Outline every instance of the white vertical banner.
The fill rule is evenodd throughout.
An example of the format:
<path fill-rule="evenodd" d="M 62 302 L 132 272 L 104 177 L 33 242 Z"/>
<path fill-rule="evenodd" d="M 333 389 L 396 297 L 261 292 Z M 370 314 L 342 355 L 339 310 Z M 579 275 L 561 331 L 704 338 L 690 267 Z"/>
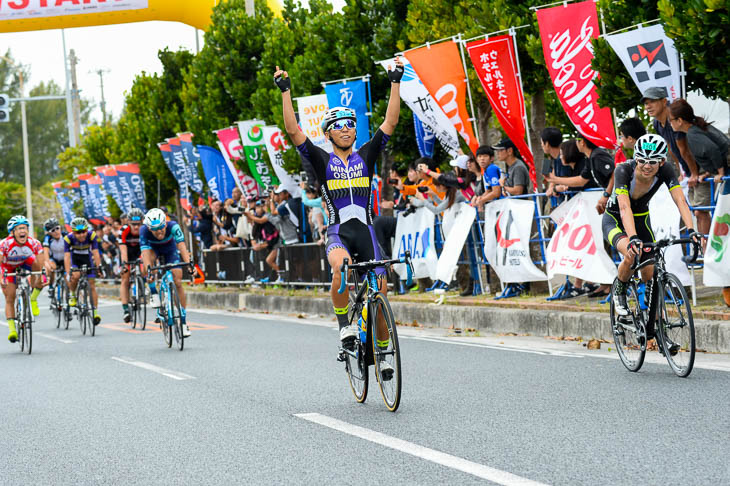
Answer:
<path fill-rule="evenodd" d="M 707 286 L 716 286 L 723 287 L 730 286 L 730 195 L 722 195 L 718 197 L 704 258 L 703 284 Z"/>
<path fill-rule="evenodd" d="M 651 225 L 654 236 L 656 241 L 666 238 L 679 238 L 680 234 L 680 222 L 681 216 L 677 207 L 672 198 L 666 185 L 662 184 L 660 188 L 651 199 L 649 205 L 649 209 Z M 676 275 L 684 286 L 690 286 L 692 283 L 692 278 L 686 264 L 682 260 L 683 253 L 681 245 L 672 245 L 664 250 L 666 266 L 667 271 Z"/>
<path fill-rule="evenodd" d="M 489 263 L 503 283 L 518 283 L 547 280 L 546 274 L 534 265 L 530 253 L 529 243 L 535 208 L 534 202 L 528 200 L 510 199 L 500 199 L 491 202 L 485 206 L 485 227 L 484 231 L 485 245 L 485 255 Z"/>
<path fill-rule="evenodd" d="M 298 107 L 299 119 L 300 125 L 304 134 L 316 145 L 331 153 L 333 150 L 330 142 L 326 139 L 321 127 L 321 123 L 324 116 L 329 107 L 326 94 L 296 98 Z"/>
<path fill-rule="evenodd" d="M 568 275 L 588 281 L 606 284 L 612 283 L 617 274 L 616 266 L 604 248 L 601 223 L 602 218 L 595 209 L 596 204 L 601 195 L 600 192 L 581 192 L 565 203 L 570 205 L 570 209 L 562 218 L 562 223 L 558 225 L 546 249 L 546 254 L 548 277 L 552 279 L 556 275 Z"/>
<path fill-rule="evenodd" d="M 405 69 L 400 88 L 400 97 L 417 117 L 434 133 L 444 149 L 451 157 L 458 155 L 459 145 L 458 135 L 454 126 L 441 108 L 428 91 L 407 59 L 401 57 Z M 379 62 L 386 71 L 395 67 L 395 58 Z"/>
<path fill-rule="evenodd" d="M 670 102 L 682 97 L 680 74 L 679 57 L 673 41 L 665 33 L 662 24 L 657 24 L 649 27 L 640 27 L 631 31 L 612 35 L 606 35 L 605 38 L 621 60 L 630 74 L 640 92 L 644 93 L 649 87 L 666 87 Z"/>
<path fill-rule="evenodd" d="M 456 271 L 459 258 L 463 247 L 476 216 L 476 209 L 470 206 L 466 203 L 457 203 L 445 211 L 444 220 L 450 212 L 449 217 L 453 217 L 453 223 L 447 237 L 445 237 L 444 245 L 436 267 L 436 279 L 448 284 L 452 279 Z"/>
<path fill-rule="evenodd" d="M 402 211 L 398 216 L 392 258 L 400 258 L 404 256 L 406 251 L 410 251 L 414 273 L 413 278 L 427 278 L 435 279 L 438 257 L 434 243 L 434 227 L 435 215 L 426 208 L 417 208 L 414 212 L 406 216 Z M 404 264 L 396 264 L 393 268 L 403 280 L 407 277 L 407 270 Z"/>
<path fill-rule="evenodd" d="M 293 197 L 299 194 L 297 190 L 298 184 L 290 174 L 288 174 L 283 166 L 283 154 L 290 148 L 281 130 L 276 126 L 264 126 L 262 128 L 264 141 L 272 166 L 277 177 L 281 183 Z"/>

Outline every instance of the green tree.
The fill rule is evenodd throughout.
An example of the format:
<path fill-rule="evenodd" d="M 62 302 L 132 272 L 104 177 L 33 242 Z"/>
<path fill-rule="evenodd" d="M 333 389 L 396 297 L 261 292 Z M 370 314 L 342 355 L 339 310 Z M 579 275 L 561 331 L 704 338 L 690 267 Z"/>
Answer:
<path fill-rule="evenodd" d="M 4 181 L 0 181 L 0 231 L 5 234 L 6 223 L 11 217 L 17 214 L 25 214 L 25 193 L 24 186 L 15 182 Z"/>

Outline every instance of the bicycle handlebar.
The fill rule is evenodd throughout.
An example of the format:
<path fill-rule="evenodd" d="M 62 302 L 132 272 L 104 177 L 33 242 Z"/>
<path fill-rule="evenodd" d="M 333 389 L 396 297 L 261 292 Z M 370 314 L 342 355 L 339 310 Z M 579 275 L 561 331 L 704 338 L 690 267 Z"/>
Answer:
<path fill-rule="evenodd" d="M 187 267 L 194 268 L 194 264 L 192 261 L 188 263 L 183 262 L 171 264 L 165 264 L 152 267 L 148 267 L 148 271 L 162 271 L 170 269 Z"/>
<path fill-rule="evenodd" d="M 347 286 L 347 280 L 348 270 L 355 269 L 364 269 L 368 270 L 382 266 L 389 266 L 395 264 L 406 264 L 407 268 L 407 286 L 411 286 L 413 275 L 413 271 L 411 261 L 411 255 L 410 251 L 406 251 L 404 256 L 396 259 L 380 260 L 373 260 L 366 262 L 353 264 L 349 264 L 349 259 L 345 258 L 341 267 L 341 283 L 337 293 L 343 294 Z"/>
<path fill-rule="evenodd" d="M 652 250 L 659 250 L 677 244 L 691 244 L 692 249 L 690 254 L 682 257 L 682 261 L 686 263 L 694 263 L 699 255 L 699 244 L 690 238 L 666 238 L 653 243 L 644 243 L 642 246 L 642 251 L 648 252 Z M 638 256 L 634 259 L 634 262 L 631 267 L 632 273 L 648 265 L 654 264 L 657 258 L 653 257 L 641 262 Z"/>
<path fill-rule="evenodd" d="M 6 278 L 7 277 L 16 277 L 14 276 L 23 277 L 35 275 L 46 275 L 46 271 L 44 267 L 42 270 L 38 271 L 29 271 L 22 269 L 18 269 L 14 272 L 12 273 L 8 273 L 4 274 Z"/>

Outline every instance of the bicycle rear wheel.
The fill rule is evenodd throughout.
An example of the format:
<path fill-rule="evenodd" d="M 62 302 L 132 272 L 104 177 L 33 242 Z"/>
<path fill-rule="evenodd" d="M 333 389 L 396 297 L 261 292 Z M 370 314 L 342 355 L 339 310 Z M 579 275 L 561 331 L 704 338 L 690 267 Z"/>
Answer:
<path fill-rule="evenodd" d="M 633 281 L 629 283 L 627 294 L 627 301 L 628 307 L 631 311 L 631 315 L 623 317 L 616 315 L 612 295 L 610 299 L 610 320 L 615 344 L 620 358 L 625 367 L 630 371 L 635 372 L 639 370 L 643 364 L 646 352 L 646 336 L 645 329 L 641 321 L 641 313 L 636 286 Z"/>
<path fill-rule="evenodd" d="M 348 353 L 345 354 L 345 361 L 346 371 L 351 389 L 358 403 L 364 403 L 367 397 L 369 382 L 369 370 L 365 360 L 366 351 L 365 347 L 358 337 L 356 340 L 354 349 L 357 355 L 357 359 Z M 355 295 L 350 293 L 349 320 L 350 324 L 357 323 L 357 320 L 361 313 L 363 302 L 355 303 Z"/>
<path fill-rule="evenodd" d="M 675 275 L 666 273 L 661 281 L 657 295 L 660 299 L 660 320 L 657 324 L 657 338 L 661 341 L 665 356 L 670 366 L 676 375 L 680 377 L 686 377 L 692 372 L 695 356 L 695 333 L 692 313 L 688 296 L 682 284 Z"/>
<path fill-rule="evenodd" d="M 184 343 L 183 328 L 181 308 L 180 302 L 176 287 L 173 282 L 169 284 L 170 304 L 173 326 L 173 331 L 176 343 L 180 351 L 182 351 L 184 347 Z"/>
<path fill-rule="evenodd" d="M 146 326 L 146 293 L 144 281 L 141 276 L 138 275 L 135 280 L 137 289 L 136 294 L 136 313 L 135 320 L 139 325 L 141 330 L 145 330 Z"/>
<path fill-rule="evenodd" d="M 395 412 L 400 405 L 402 382 L 400 352 L 395 320 L 387 298 L 381 293 L 376 293 L 372 303 L 372 341 L 375 370 L 383 399 L 387 407 L 391 412 Z M 386 336 L 377 330 L 381 321 L 385 327 Z"/>
<path fill-rule="evenodd" d="M 32 326 L 33 318 L 31 310 L 30 303 L 29 295 L 25 291 L 23 295 L 25 309 L 24 310 L 23 322 L 22 327 L 24 328 L 23 335 L 23 340 L 25 344 L 25 351 L 29 354 L 31 354 L 32 348 Z"/>
<path fill-rule="evenodd" d="M 78 315 L 79 322 L 82 335 L 86 335 L 87 326 L 87 322 L 88 308 L 86 307 L 88 291 L 84 283 L 79 283 L 79 287 L 77 289 L 77 293 L 76 304 Z"/>

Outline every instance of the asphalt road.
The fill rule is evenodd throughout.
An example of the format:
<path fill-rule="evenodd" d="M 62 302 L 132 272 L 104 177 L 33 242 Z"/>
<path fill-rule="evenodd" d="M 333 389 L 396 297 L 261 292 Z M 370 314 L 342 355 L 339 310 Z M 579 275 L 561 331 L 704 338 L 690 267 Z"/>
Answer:
<path fill-rule="evenodd" d="M 337 337 L 332 320 L 205 311 L 188 313 L 193 333 L 182 352 L 164 347 L 160 331 L 132 332 L 122 321 L 120 304 L 108 303 L 100 310 L 104 320 L 95 337 L 82 336 L 75 321 L 68 331 L 55 329 L 45 305 L 35 327 L 33 355 L 21 355 L 18 345 L 0 344 L 0 421 L 0 484 L 468 484 L 496 482 L 514 485 L 531 481 L 548 484 L 729 484 L 730 420 L 730 357 L 698 354 L 697 365 L 689 379 L 678 379 L 656 352 L 639 373 L 629 373 L 615 358 L 615 350 L 588 351 L 579 344 L 524 337 L 446 337 L 442 331 L 401 329 L 404 390 L 401 407 L 396 413 L 387 412 L 371 373 L 370 396 L 365 404 L 357 404 L 351 394 L 342 364 L 336 362 Z"/>

